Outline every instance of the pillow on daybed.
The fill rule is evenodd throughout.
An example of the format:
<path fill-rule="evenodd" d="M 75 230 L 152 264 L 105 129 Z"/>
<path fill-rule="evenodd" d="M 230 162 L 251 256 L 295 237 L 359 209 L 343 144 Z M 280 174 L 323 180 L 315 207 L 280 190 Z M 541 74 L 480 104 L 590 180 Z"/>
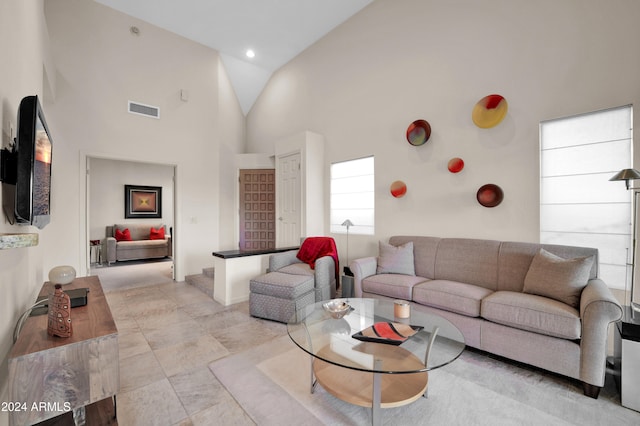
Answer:
<path fill-rule="evenodd" d="M 151 226 L 149 238 L 151 240 L 161 240 L 165 239 L 165 230 L 163 226 L 159 226 L 158 230 Z"/>
<path fill-rule="evenodd" d="M 524 281 L 523 292 L 547 297 L 567 304 L 575 308 L 579 308 L 581 292 L 587 284 L 594 259 L 594 256 L 566 259 L 559 257 L 541 248 L 533 259 Z"/>
<path fill-rule="evenodd" d="M 390 244 L 379 241 L 379 255 L 377 261 L 377 274 L 401 274 L 415 276 L 415 272 L 413 246 L 413 242 L 411 241 L 399 246 L 394 246 Z"/>
<path fill-rule="evenodd" d="M 132 238 L 130 234 L 130 230 L 127 228 L 123 231 L 119 229 L 116 229 L 114 237 L 115 237 L 116 241 L 120 242 L 121 241 L 132 241 Z"/>

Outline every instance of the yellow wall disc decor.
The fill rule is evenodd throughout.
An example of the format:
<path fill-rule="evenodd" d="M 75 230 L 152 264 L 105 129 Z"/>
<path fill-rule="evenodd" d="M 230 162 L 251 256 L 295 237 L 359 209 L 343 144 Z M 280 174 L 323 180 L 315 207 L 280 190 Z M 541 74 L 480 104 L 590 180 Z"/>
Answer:
<path fill-rule="evenodd" d="M 503 96 L 496 94 L 492 94 L 483 98 L 475 104 L 472 113 L 472 120 L 479 128 L 491 128 L 496 126 L 503 120 L 507 113 L 508 109 L 508 105 L 506 100 Z"/>

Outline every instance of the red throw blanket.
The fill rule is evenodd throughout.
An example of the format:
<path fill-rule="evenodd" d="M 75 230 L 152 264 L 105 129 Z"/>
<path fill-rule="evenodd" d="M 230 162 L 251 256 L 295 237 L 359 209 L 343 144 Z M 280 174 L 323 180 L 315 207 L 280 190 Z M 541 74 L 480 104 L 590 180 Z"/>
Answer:
<path fill-rule="evenodd" d="M 298 252 L 297 257 L 300 260 L 310 265 L 313 270 L 315 267 L 315 261 L 320 258 L 326 256 L 331 256 L 334 261 L 335 269 L 336 287 L 339 287 L 339 272 L 338 255 L 334 239 L 330 237 L 307 237 L 304 241 Z"/>

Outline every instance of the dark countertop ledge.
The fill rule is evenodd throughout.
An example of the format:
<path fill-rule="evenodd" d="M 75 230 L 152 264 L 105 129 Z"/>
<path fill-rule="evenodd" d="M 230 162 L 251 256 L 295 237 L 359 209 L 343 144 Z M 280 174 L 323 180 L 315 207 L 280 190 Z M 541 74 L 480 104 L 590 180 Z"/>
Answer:
<path fill-rule="evenodd" d="M 279 253 L 287 251 L 300 249 L 299 246 L 292 246 L 294 247 L 275 248 L 271 249 L 257 250 L 233 250 L 221 251 L 213 252 L 212 255 L 219 258 L 226 259 L 259 255 Z"/>

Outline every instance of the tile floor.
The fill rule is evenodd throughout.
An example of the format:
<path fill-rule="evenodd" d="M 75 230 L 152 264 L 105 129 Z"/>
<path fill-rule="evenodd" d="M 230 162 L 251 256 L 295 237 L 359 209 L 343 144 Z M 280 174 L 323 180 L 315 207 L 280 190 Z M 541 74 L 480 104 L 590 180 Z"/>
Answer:
<path fill-rule="evenodd" d="M 136 284 L 133 278 L 130 287 L 122 283 L 127 280 L 119 280 L 117 285 L 111 284 L 109 277 L 101 278 L 119 333 L 121 390 L 117 397 L 118 421 L 119 425 L 201 425 L 224 424 L 250 425 L 255 424 L 218 381 L 208 368 L 208 364 L 215 360 L 260 344 L 286 333 L 286 325 L 253 318 L 248 315 L 248 302 L 225 307 L 211 299 L 198 289 L 185 283 L 162 280 L 157 284 Z"/>

